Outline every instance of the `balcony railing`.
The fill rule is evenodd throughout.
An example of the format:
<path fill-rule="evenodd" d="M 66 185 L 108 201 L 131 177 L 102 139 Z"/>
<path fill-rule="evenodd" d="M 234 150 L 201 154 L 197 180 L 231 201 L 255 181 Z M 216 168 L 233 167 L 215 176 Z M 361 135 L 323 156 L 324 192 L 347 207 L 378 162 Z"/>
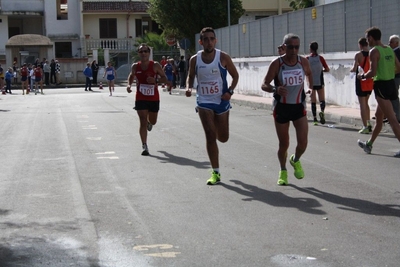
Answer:
<path fill-rule="evenodd" d="M 135 39 L 128 38 L 120 39 L 94 39 L 88 38 L 90 39 L 85 39 L 86 45 L 86 51 L 90 51 L 94 49 L 109 49 L 110 51 L 117 52 L 126 52 L 134 50 Z"/>

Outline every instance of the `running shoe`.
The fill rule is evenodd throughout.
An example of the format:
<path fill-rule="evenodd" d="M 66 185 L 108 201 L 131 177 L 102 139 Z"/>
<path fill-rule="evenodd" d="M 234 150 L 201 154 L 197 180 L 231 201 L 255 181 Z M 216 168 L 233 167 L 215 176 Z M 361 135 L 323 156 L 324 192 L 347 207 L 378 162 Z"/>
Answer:
<path fill-rule="evenodd" d="M 370 132 L 369 128 L 367 127 L 363 127 L 360 131 L 359 129 L 359 133 L 362 134 L 369 134 Z"/>
<path fill-rule="evenodd" d="M 220 179 L 221 175 L 220 173 L 216 173 L 214 170 L 212 173 L 212 175 L 207 181 L 207 185 L 215 185 L 219 183 L 220 183 Z"/>
<path fill-rule="evenodd" d="M 400 151 L 398 151 L 398 152 L 394 154 L 394 157 L 400 158 Z"/>
<path fill-rule="evenodd" d="M 149 121 L 147 125 L 147 130 L 150 131 L 151 131 L 153 126 Z"/>
<path fill-rule="evenodd" d="M 294 170 L 294 175 L 297 179 L 301 179 L 304 178 L 304 173 L 303 169 L 299 160 L 295 162 L 294 159 L 295 155 L 293 153 L 290 158 L 290 164 L 293 166 Z"/>
<path fill-rule="evenodd" d="M 367 142 L 368 141 L 361 141 L 360 138 L 357 142 L 360 147 L 363 148 L 364 152 L 368 153 L 366 154 L 371 154 L 372 149 L 372 145 L 368 145 Z"/>
<path fill-rule="evenodd" d="M 370 133 L 373 131 L 372 127 L 369 123 L 367 126 L 367 127 Z"/>
<path fill-rule="evenodd" d="M 319 115 L 320 119 L 320 123 L 323 124 L 325 124 L 325 117 L 324 112 L 320 112 Z"/>
<path fill-rule="evenodd" d="M 148 148 L 147 144 L 143 144 L 142 147 L 143 150 L 141 154 L 143 156 L 148 156 L 149 154 Z"/>
<path fill-rule="evenodd" d="M 383 121 L 383 123 L 389 123 L 388 119 L 386 118 L 384 118 Z"/>
<path fill-rule="evenodd" d="M 318 120 L 315 118 L 314 117 L 313 125 L 318 125 Z"/>
<path fill-rule="evenodd" d="M 287 176 L 287 170 L 283 170 L 279 171 L 279 178 L 277 182 L 278 185 L 288 185 Z"/>

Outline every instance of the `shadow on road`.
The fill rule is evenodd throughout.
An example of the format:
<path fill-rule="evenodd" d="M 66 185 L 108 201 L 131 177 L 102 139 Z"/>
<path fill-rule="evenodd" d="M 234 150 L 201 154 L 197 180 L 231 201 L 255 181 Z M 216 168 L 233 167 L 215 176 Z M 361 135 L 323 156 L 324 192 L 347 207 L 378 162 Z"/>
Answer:
<path fill-rule="evenodd" d="M 359 199 L 339 196 L 331 193 L 325 192 L 315 188 L 311 187 L 306 188 L 302 188 L 292 184 L 288 185 L 300 191 L 312 195 L 316 197 L 332 203 L 339 204 L 338 209 L 363 213 L 366 214 L 378 216 L 391 216 L 400 217 L 400 205 L 396 204 L 384 204 L 386 205 L 379 204 L 366 200 Z"/>
<path fill-rule="evenodd" d="M 211 164 L 207 161 L 199 162 L 200 161 L 195 161 L 191 159 L 183 157 L 177 156 L 176 156 L 165 151 L 157 151 L 161 153 L 166 157 L 157 156 L 152 154 L 149 156 L 157 159 L 160 160 L 160 163 L 174 163 L 178 165 L 185 166 L 193 166 L 200 169 L 209 169 Z"/>
<path fill-rule="evenodd" d="M 323 210 L 316 209 L 322 206 L 318 201 L 312 198 L 296 198 L 290 197 L 286 195 L 281 192 L 277 192 L 271 191 L 247 184 L 241 181 L 235 180 L 229 180 L 239 186 L 243 187 L 243 189 L 241 188 L 222 183 L 220 184 L 225 188 L 238 193 L 247 197 L 242 200 L 245 201 L 259 201 L 275 207 L 280 207 L 295 208 L 299 210 L 307 213 L 321 215 L 326 214 Z"/>

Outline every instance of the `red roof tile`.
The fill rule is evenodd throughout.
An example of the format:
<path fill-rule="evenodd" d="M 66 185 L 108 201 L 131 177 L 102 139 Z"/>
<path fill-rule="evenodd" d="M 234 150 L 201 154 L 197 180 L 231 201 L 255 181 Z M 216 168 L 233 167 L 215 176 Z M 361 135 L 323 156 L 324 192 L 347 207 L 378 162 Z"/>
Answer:
<path fill-rule="evenodd" d="M 149 2 L 125 2 L 119 1 L 121 2 L 83 2 L 83 12 L 86 13 L 109 12 L 121 12 L 125 13 L 129 12 L 134 13 L 140 13 L 147 12 L 148 6 L 149 6 Z"/>

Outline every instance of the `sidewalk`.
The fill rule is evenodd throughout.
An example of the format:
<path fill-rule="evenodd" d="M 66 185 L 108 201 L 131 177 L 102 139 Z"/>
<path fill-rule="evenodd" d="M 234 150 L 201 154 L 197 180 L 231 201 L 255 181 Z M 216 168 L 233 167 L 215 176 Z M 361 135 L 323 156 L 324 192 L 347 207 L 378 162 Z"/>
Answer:
<path fill-rule="evenodd" d="M 350 108 L 327 104 L 325 109 L 325 113 L 326 125 L 341 123 L 350 125 L 356 128 L 361 129 L 363 125 L 360 116 L 360 110 L 355 108 Z M 272 111 L 272 106 L 273 98 L 269 98 L 260 96 L 254 96 L 239 94 L 234 94 L 231 98 L 231 103 L 234 105 L 238 105 L 251 107 L 257 109 L 264 109 Z M 311 103 L 307 102 L 307 114 L 309 119 L 312 119 Z M 172 89 L 172 94 L 177 94 L 184 95 L 185 89 Z M 374 116 L 375 111 L 371 111 L 371 118 L 371 124 L 374 125 L 374 120 L 372 120 Z M 319 105 L 317 105 L 317 113 L 319 113 L 320 109 Z M 391 127 L 384 127 L 391 132 Z M 192 93 L 193 97 L 195 94 L 194 90 Z"/>
<path fill-rule="evenodd" d="M 362 128 L 362 123 L 360 117 L 360 111 L 359 109 L 343 107 L 335 105 L 331 105 L 327 104 L 325 110 L 326 125 L 340 123 L 348 124 L 356 127 L 357 128 Z M 272 110 L 272 103 L 273 99 L 259 96 L 253 96 L 238 94 L 234 94 L 231 99 L 231 103 L 240 105 L 247 106 L 259 109 L 263 109 Z M 312 119 L 311 104 L 307 102 L 307 112 L 308 118 Z M 374 111 L 371 111 L 371 119 L 374 115 Z M 319 113 L 319 105 L 317 105 L 317 113 Z M 374 122 L 372 119 L 372 125 Z"/>

